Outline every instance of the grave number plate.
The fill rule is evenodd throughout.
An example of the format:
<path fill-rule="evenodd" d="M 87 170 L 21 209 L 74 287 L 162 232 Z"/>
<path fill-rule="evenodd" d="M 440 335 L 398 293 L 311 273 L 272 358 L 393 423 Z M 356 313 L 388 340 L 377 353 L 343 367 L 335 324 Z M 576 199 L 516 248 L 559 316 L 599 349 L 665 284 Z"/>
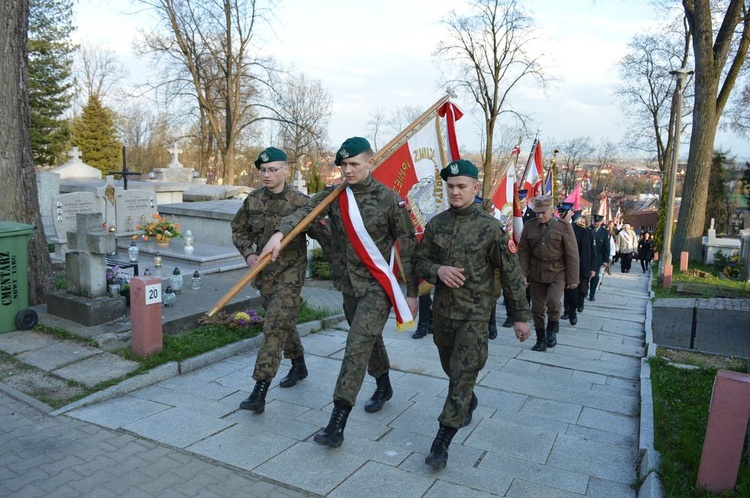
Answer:
<path fill-rule="evenodd" d="M 161 284 L 152 284 L 145 286 L 145 304 L 147 305 L 154 304 L 162 302 L 161 291 Z"/>

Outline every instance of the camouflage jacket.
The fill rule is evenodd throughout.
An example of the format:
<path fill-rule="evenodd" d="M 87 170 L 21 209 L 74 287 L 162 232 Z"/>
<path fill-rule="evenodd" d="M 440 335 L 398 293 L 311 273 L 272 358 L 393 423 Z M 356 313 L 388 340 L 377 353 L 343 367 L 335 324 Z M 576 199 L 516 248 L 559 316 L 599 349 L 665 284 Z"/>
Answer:
<path fill-rule="evenodd" d="M 413 270 L 413 255 L 416 245 L 415 230 L 403 201 L 398 195 L 370 175 L 363 181 L 350 186 L 367 230 L 386 261 L 390 260 L 391 247 L 397 242 L 407 288 L 407 297 L 417 297 L 418 282 Z M 365 266 L 354 250 L 348 238 L 344 227 L 339 200 L 335 199 L 320 215 L 327 215 L 331 233 L 331 262 L 333 279 L 335 287 L 344 293 L 359 297 L 365 295 L 370 289 L 381 286 Z M 327 187 L 309 199 L 303 207 L 281 220 L 277 228 L 285 235 L 330 194 L 336 187 Z"/>
<path fill-rule="evenodd" d="M 233 243 L 245 259 L 250 255 L 259 253 L 273 234 L 277 225 L 282 218 L 304 205 L 309 198 L 287 183 L 281 193 L 274 193 L 264 187 L 256 190 L 249 194 L 231 222 L 232 236 Z M 305 276 L 307 259 L 307 242 L 305 234 L 300 234 L 280 253 L 276 261 L 268 264 L 254 280 L 254 286 L 262 291 L 274 289 L 281 285 L 303 285 Z M 318 241 L 326 251 L 330 242 L 327 228 L 318 221 L 310 226 L 307 233 Z"/>
<path fill-rule="evenodd" d="M 424 278 L 435 285 L 433 308 L 435 315 L 456 320 L 476 320 L 489 321 L 490 315 L 496 304 L 497 297 L 493 289 L 495 270 L 499 270 L 501 287 L 508 298 L 515 321 L 528 321 L 530 317 L 529 306 L 526 296 L 526 283 L 515 251 L 516 247 L 509 235 L 502 230 L 501 223 L 475 204 L 460 209 L 450 208 L 435 216 L 427 225 L 422 239 L 417 250 L 416 272 L 419 277 Z M 447 287 L 437 276 L 439 266 L 452 266 L 464 269 L 465 282 L 462 287 L 455 289 Z"/>
<path fill-rule="evenodd" d="M 570 223 L 556 219 L 549 221 L 549 231 L 546 224 L 540 223 L 538 219 L 533 219 L 524 225 L 519 243 L 518 254 L 525 277 L 538 283 L 550 283 L 556 280 L 564 280 L 567 285 L 579 285 L 579 258 L 578 247 L 573 229 Z"/>

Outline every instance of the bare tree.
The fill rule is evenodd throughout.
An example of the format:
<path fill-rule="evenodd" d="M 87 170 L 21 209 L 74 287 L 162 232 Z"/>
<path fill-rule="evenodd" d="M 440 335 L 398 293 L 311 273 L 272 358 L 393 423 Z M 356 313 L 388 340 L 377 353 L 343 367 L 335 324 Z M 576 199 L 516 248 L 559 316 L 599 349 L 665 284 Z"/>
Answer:
<path fill-rule="evenodd" d="M 403 131 L 408 126 L 419 118 L 424 110 L 416 106 L 405 105 L 397 108 L 393 111 L 390 118 L 387 122 L 388 128 L 391 135 L 389 140 L 393 138 Z"/>
<path fill-rule="evenodd" d="M 561 144 L 558 148 L 559 152 L 557 170 L 562 188 L 568 195 L 577 185 L 581 177 L 582 167 L 583 161 L 592 157 L 595 152 L 591 137 L 587 136 L 582 136 L 573 138 Z"/>
<path fill-rule="evenodd" d="M 592 158 L 593 166 L 590 172 L 590 176 L 592 187 L 590 194 L 598 199 L 599 194 L 610 187 L 612 182 L 612 178 L 610 174 L 603 178 L 602 171 L 609 168 L 615 161 L 618 155 L 618 147 L 615 143 L 603 139 L 594 153 Z"/>
<path fill-rule="evenodd" d="M 280 118 L 264 98 L 271 75 L 275 70 L 273 61 L 253 54 L 254 44 L 260 25 L 266 22 L 267 11 L 261 4 L 261 0 L 204 0 L 193 2 L 183 2 L 175 0 L 138 0 L 156 13 L 163 33 L 150 33 L 144 37 L 141 49 L 169 62 L 167 67 L 172 73 L 163 81 L 182 95 L 192 95 L 198 101 L 203 147 L 216 146 L 221 156 L 223 169 L 220 175 L 228 185 L 234 184 L 236 147 L 243 131 L 262 120 Z"/>
<path fill-rule="evenodd" d="M 681 33 L 667 26 L 659 33 L 636 35 L 629 43 L 629 51 L 617 64 L 621 80 L 615 91 L 620 100 L 621 108 L 629 123 L 626 133 L 625 144 L 629 149 L 646 152 L 656 160 L 661 171 L 666 171 L 671 163 L 672 143 L 672 131 L 676 116 L 676 109 L 672 108 L 676 86 L 676 79 L 669 72 L 686 66 L 690 55 L 690 32 L 684 17 Z M 685 98 L 684 103 L 683 116 L 690 116 L 692 98 Z"/>
<path fill-rule="evenodd" d="M 444 22 L 448 29 L 447 39 L 439 44 L 434 54 L 448 63 L 451 76 L 447 80 L 448 86 L 467 92 L 484 114 L 484 129 L 486 140 L 482 166 L 485 178 L 492 178 L 492 153 L 494 149 L 494 135 L 499 116 L 504 113 L 512 113 L 523 122 L 524 116 L 511 108 L 508 99 L 514 89 L 521 81 L 532 78 L 544 88 L 548 80 L 543 71 L 541 62 L 543 55 L 534 53 L 533 45 L 537 37 L 533 18 L 524 12 L 516 0 L 472 0 L 472 14 L 462 16 L 454 10 Z M 483 196 L 488 196 L 492 187 L 491 182 L 484 182 Z"/>
<path fill-rule="evenodd" d="M 373 146 L 375 151 L 379 150 L 379 138 L 384 129 L 387 120 L 385 110 L 379 107 L 369 114 L 370 119 L 367 123 L 367 131 L 373 142 Z"/>
<path fill-rule="evenodd" d="M 117 85 L 127 77 L 127 73 L 117 59 L 115 52 L 97 45 L 84 44 L 80 47 L 74 67 L 74 73 L 77 86 L 77 101 L 79 109 L 84 107 L 92 95 L 103 101 L 106 97 L 113 98 Z"/>
<path fill-rule="evenodd" d="M 279 115 L 279 137 L 289 159 L 291 178 L 294 178 L 296 172 L 303 169 L 300 160 L 301 156 L 308 156 L 314 160 L 324 148 L 327 140 L 327 129 L 329 120 L 332 113 L 332 98 L 330 93 L 324 88 L 319 80 L 309 79 L 303 74 L 298 75 L 287 75 L 281 85 L 273 85 L 274 88 L 281 88 L 281 91 L 275 93 L 276 108 Z"/>
<path fill-rule="evenodd" d="M 724 8 L 720 13 L 711 11 L 713 2 L 703 1 L 683 0 L 682 4 L 692 35 L 693 51 L 695 55 L 695 93 L 693 117 L 688 162 L 680 212 L 673 240 L 672 253 L 677 254 L 682 251 L 689 251 L 691 261 L 700 260 L 702 253 L 702 238 L 709 184 L 709 176 L 719 120 L 746 61 L 750 40 L 750 15 L 746 2 L 742 0 L 729 0 L 719 4 Z M 715 30 L 714 19 L 721 19 L 721 25 Z"/>
<path fill-rule="evenodd" d="M 0 38 L 3 48 L 0 60 L 0 122 L 5 123 L 0 129 L 0 142 L 3 146 L 3 152 L 0 156 L 0 208 L 0 219 L 42 227 L 35 171 L 31 151 L 28 94 L 27 42 L 29 5 L 27 0 L 4 0 L 0 5 Z M 32 306 L 45 302 L 47 293 L 55 289 L 45 234 L 40 227 L 32 236 L 28 251 L 29 301 Z"/>

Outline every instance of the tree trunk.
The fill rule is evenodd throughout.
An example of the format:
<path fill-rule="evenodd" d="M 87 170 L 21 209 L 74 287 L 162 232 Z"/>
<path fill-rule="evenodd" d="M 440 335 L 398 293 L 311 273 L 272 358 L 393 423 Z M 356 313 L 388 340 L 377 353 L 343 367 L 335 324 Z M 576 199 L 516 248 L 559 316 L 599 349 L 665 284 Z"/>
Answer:
<path fill-rule="evenodd" d="M 224 170 L 225 185 L 234 185 L 235 181 L 234 152 L 234 145 L 232 141 L 226 148 L 223 152 L 222 155 Z"/>
<path fill-rule="evenodd" d="M 0 220 L 20 222 L 38 227 L 29 242 L 29 304 L 34 305 L 45 302 L 47 292 L 55 289 L 46 238 L 43 232 L 37 192 L 36 176 L 31 153 L 28 98 L 27 41 L 29 5 L 28 0 L 3 0 L 0 4 L 0 124 L 0 146 L 2 150 L 0 157 L 0 214 Z"/>

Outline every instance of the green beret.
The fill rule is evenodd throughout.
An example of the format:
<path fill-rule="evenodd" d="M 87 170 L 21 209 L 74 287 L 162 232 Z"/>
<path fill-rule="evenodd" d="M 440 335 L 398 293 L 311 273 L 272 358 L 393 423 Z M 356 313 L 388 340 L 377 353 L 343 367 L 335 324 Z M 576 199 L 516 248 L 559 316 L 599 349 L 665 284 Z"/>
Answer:
<path fill-rule="evenodd" d="M 451 163 L 440 171 L 441 178 L 445 181 L 448 177 L 463 176 L 472 177 L 470 178 L 478 179 L 478 168 L 470 161 L 461 159 Z"/>
<path fill-rule="evenodd" d="M 268 147 L 260 153 L 258 157 L 254 163 L 258 170 L 262 164 L 271 163 L 269 162 L 287 161 L 287 157 L 284 151 L 274 147 Z"/>
<path fill-rule="evenodd" d="M 342 160 L 352 157 L 354 157 L 371 150 L 371 147 L 369 143 L 365 138 L 359 137 L 352 137 L 343 142 L 343 143 L 337 152 L 335 158 L 335 165 L 340 166 Z"/>

